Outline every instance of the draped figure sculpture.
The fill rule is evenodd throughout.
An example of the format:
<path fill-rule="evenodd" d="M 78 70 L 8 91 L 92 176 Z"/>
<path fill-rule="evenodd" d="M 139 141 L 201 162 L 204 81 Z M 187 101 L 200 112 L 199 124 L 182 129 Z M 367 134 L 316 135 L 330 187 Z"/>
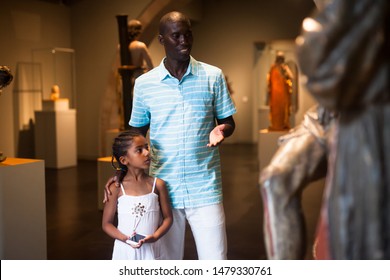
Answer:
<path fill-rule="evenodd" d="M 315 16 L 304 20 L 302 34 L 297 39 L 297 54 L 301 71 L 306 77 L 306 87 L 318 102 L 325 119 L 315 112 L 313 120 L 316 126 L 310 126 L 306 118 L 299 127 L 302 133 L 294 131 L 283 138 L 283 142 L 268 166 L 261 172 L 260 179 L 261 192 L 264 203 L 265 220 L 264 229 L 266 240 L 268 258 L 273 259 L 303 259 L 305 254 L 305 235 L 304 218 L 301 205 L 301 193 L 310 181 L 326 176 L 326 181 L 320 218 L 317 228 L 314 259 L 390 259 L 390 166 L 390 147 L 389 36 L 389 4 L 387 0 L 319 0 L 315 3 L 319 9 Z"/>
<path fill-rule="evenodd" d="M 285 62 L 285 54 L 281 51 L 277 51 L 275 61 L 271 66 L 267 78 L 268 94 L 267 98 L 270 108 L 270 112 L 269 117 L 270 123 L 269 130 L 286 130 L 290 129 L 290 117 L 292 102 L 292 90 L 293 74 L 290 68 Z"/>

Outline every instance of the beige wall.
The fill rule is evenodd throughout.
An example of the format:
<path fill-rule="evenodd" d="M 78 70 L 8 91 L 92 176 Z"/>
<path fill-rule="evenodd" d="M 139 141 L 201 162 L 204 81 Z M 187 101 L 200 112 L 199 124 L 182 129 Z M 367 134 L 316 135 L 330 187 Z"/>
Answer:
<path fill-rule="evenodd" d="M 115 50 L 118 39 L 117 25 L 115 15 L 120 14 L 127 14 L 129 18 L 138 17 L 149 2 L 143 0 L 123 1 L 83 0 L 70 7 L 37 1 L 18 0 L 5 3 L 0 11 L 0 20 L 3 26 L 11 26 L 10 30 L 0 29 L 0 35 L 3 42 L 0 46 L 0 63 L 15 69 L 17 61 L 29 61 L 32 47 L 68 47 L 75 49 L 77 104 L 77 120 L 78 158 L 93 159 L 99 156 L 99 118 L 101 102 L 115 54 Z M 194 58 L 221 67 L 231 82 L 234 92 L 233 97 L 239 111 L 235 117 L 237 125 L 236 133 L 227 141 L 232 143 L 253 142 L 257 141 L 256 111 L 258 99 L 256 88 L 256 78 L 253 74 L 256 63 L 256 49 L 254 43 L 260 41 L 271 42 L 279 40 L 293 40 L 299 33 L 302 19 L 310 14 L 314 6 L 311 0 L 289 0 L 269 1 L 247 0 L 240 2 L 233 0 L 205 0 L 203 4 L 201 18 L 197 17 L 193 27 L 195 38 L 193 52 Z M 9 86 L 0 98 L 0 149 L 10 156 L 16 155 L 17 144 L 13 122 L 13 86 Z M 35 33 L 16 34 L 15 25 L 29 27 L 29 21 L 13 22 L 12 14 L 21 10 L 35 18 Z M 150 46 L 154 64 L 158 65 L 163 56 L 163 49 L 155 39 Z M 33 38 L 29 38 L 34 34 L 39 34 Z M 304 106 L 309 107 L 311 101 Z"/>
<path fill-rule="evenodd" d="M 70 8 L 60 5 L 55 5 L 37 1 L 15 0 L 13 1 L 2 1 L 0 12 L 0 36 L 1 40 L 0 49 L 0 64 L 9 66 L 15 75 L 18 68 L 20 69 L 32 62 L 32 50 L 36 49 L 60 46 L 61 47 L 71 47 L 71 43 Z M 18 128 L 18 107 L 14 105 L 17 99 L 18 94 L 30 94 L 26 92 L 17 92 L 17 84 L 26 84 L 15 78 L 13 83 L 5 89 L 0 97 L 0 150 L 10 157 L 16 156 L 18 149 L 21 149 L 19 142 L 20 132 Z M 25 149 L 31 150 L 34 143 L 30 141 L 24 144 Z M 19 90 L 26 90 L 26 88 L 22 88 Z"/>

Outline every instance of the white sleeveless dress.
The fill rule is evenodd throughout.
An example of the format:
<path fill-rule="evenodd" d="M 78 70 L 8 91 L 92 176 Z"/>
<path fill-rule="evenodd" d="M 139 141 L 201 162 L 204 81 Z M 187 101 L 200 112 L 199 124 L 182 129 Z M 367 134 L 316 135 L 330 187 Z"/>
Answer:
<path fill-rule="evenodd" d="M 123 195 L 118 198 L 117 210 L 118 216 L 118 229 L 123 233 L 130 236 L 134 232 L 145 235 L 149 235 L 154 233 L 158 227 L 161 221 L 161 212 L 159 204 L 158 195 L 154 192 L 157 177 L 156 179 L 155 177 L 153 185 L 152 192 L 148 194 L 139 196 L 134 196 L 126 195 L 122 183 L 121 187 Z M 135 249 L 128 244 L 119 240 L 115 240 L 114 245 L 112 259 L 115 260 L 152 260 L 160 258 L 160 250 L 159 241 L 152 243 L 144 243 L 140 248 Z"/>

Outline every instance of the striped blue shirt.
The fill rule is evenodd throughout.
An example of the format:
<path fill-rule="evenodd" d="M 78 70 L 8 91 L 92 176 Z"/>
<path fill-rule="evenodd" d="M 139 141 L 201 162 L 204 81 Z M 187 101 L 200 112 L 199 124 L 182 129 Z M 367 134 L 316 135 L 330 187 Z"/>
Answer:
<path fill-rule="evenodd" d="M 203 206 L 220 203 L 222 199 L 222 192 L 220 162 L 218 147 L 206 147 L 209 140 L 209 134 L 216 124 L 215 119 L 222 119 L 232 115 L 237 111 L 232 101 L 221 69 L 198 61 L 191 57 L 189 66 L 181 81 L 170 75 L 163 63 L 136 79 L 134 87 L 134 95 L 132 113 L 129 125 L 136 127 L 140 127 L 150 124 L 150 144 L 152 156 L 154 160 L 151 165 L 150 174 L 166 181 L 173 208 L 186 208 Z"/>

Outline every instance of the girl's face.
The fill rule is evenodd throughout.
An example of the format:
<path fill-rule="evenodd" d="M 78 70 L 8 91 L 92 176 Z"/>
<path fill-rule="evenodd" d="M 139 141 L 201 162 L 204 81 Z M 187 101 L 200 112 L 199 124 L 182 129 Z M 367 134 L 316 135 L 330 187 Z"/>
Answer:
<path fill-rule="evenodd" d="M 149 146 L 145 137 L 141 136 L 135 136 L 131 145 L 127 151 L 127 154 L 121 158 L 123 164 L 132 166 L 132 167 L 145 169 L 149 167 L 150 165 L 151 160 L 149 150 Z"/>

